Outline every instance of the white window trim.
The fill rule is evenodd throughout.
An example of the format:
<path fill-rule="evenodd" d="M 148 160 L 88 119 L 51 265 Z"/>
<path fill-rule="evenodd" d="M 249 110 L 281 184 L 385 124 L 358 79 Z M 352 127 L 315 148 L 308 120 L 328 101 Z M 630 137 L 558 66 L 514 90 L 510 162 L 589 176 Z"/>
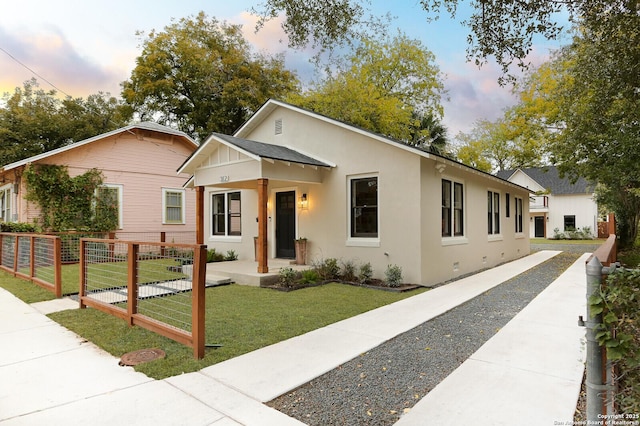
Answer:
<path fill-rule="evenodd" d="M 228 204 L 228 196 L 227 194 L 235 192 L 240 192 L 241 202 L 241 221 L 242 219 L 242 190 L 228 190 L 224 191 L 215 191 L 209 192 L 208 196 L 209 200 L 209 236 L 208 240 L 211 242 L 217 242 L 242 243 L 242 235 L 227 235 L 228 230 L 226 221 L 225 224 L 225 235 L 214 235 L 213 232 L 212 215 L 213 217 L 213 195 L 224 194 L 225 208 L 225 221 L 227 220 Z"/>
<path fill-rule="evenodd" d="M 449 236 L 441 236 L 441 245 L 446 246 L 468 244 L 469 242 L 467 235 L 467 192 L 466 180 L 458 179 L 448 175 L 443 175 L 439 182 L 441 192 L 442 184 L 442 180 L 448 180 L 453 184 L 451 189 L 452 193 L 451 222 L 452 231 L 453 235 Z M 462 210 L 463 219 L 462 221 L 463 231 L 462 235 L 456 235 L 454 230 L 455 226 L 454 220 L 455 222 L 454 211 L 455 213 L 454 203 L 455 183 L 461 184 L 463 188 L 462 193 L 462 201 L 463 205 Z M 440 191 L 439 200 L 441 200 L 442 195 Z"/>
<path fill-rule="evenodd" d="M 184 189 L 176 188 L 166 188 L 162 187 L 162 224 L 167 225 L 181 225 L 185 224 L 185 220 L 186 192 Z M 166 200 L 166 194 L 170 192 L 173 193 L 181 193 L 181 217 L 180 221 L 167 222 L 166 215 L 166 207 L 167 209 Z"/>
<path fill-rule="evenodd" d="M 118 229 L 123 229 L 123 184 L 116 184 L 102 183 L 101 187 L 112 189 L 116 189 L 118 194 Z"/>
<path fill-rule="evenodd" d="M 381 233 L 380 218 L 380 202 L 379 183 L 380 185 L 379 173 L 369 173 L 365 174 L 347 175 L 347 200 L 346 204 L 347 224 L 346 237 L 345 245 L 351 247 L 380 247 L 381 241 L 380 237 Z M 352 222 L 351 223 L 352 205 L 352 181 L 354 180 L 370 178 L 375 178 L 377 179 L 378 187 L 377 212 L 377 227 L 378 237 L 355 237 L 351 236 Z"/>

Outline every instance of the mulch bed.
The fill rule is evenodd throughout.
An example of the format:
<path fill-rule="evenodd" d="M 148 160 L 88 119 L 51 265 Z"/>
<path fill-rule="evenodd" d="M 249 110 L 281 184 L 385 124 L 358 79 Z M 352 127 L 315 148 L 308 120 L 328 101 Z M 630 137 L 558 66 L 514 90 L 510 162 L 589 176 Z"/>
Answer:
<path fill-rule="evenodd" d="M 368 288 L 373 289 L 399 293 L 414 290 L 422 287 L 422 286 L 411 284 L 402 284 L 396 287 L 390 287 L 381 280 L 373 280 L 367 283 L 361 283 L 339 280 L 327 280 L 321 282 L 301 284 L 297 283 L 291 286 L 284 286 L 277 283 L 266 285 L 261 285 L 262 288 L 267 288 L 279 291 L 288 292 L 306 288 L 314 287 L 330 283 L 337 283 Z"/>

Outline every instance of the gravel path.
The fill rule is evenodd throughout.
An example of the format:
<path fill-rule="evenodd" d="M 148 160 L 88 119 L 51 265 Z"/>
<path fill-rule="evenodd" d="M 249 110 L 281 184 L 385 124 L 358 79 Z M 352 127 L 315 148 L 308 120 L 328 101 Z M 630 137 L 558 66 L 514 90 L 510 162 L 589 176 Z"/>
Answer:
<path fill-rule="evenodd" d="M 565 250 L 561 254 L 465 303 L 375 348 L 298 388 L 268 403 L 272 407 L 309 425 L 393 425 L 405 411 L 410 409 L 431 390 L 461 364 L 554 280 L 583 253 L 592 251 L 598 246 L 584 245 L 532 245 L 532 251 L 543 250 Z"/>

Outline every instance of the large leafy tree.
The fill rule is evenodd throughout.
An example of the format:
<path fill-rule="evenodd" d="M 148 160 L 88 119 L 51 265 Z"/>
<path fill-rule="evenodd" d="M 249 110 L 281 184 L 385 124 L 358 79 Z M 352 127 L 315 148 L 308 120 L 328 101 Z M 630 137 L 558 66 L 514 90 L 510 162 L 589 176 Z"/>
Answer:
<path fill-rule="evenodd" d="M 421 137 L 428 136 L 429 129 L 421 128 L 421 118 L 427 116 L 440 117 L 442 113 L 440 102 L 444 89 L 439 70 L 435 63 L 435 56 L 418 41 L 400 34 L 393 38 L 385 38 L 381 40 L 365 39 L 351 54 L 337 59 L 335 67 L 327 73 L 326 77 L 312 85 L 308 91 L 300 95 L 294 95 L 289 98 L 291 102 L 314 111 L 368 130 L 407 142 L 415 141 L 419 142 Z"/>
<path fill-rule="evenodd" d="M 546 156 L 545 132 L 541 131 L 537 125 L 530 125 L 531 118 L 521 113 L 520 106 L 505 109 L 504 116 L 495 121 L 481 120 L 477 122 L 471 132 L 467 134 L 461 134 L 457 136 L 458 141 L 457 156 L 460 161 L 471 166 L 478 167 L 485 171 L 502 170 L 526 167 L 536 167 L 541 165 L 545 162 Z"/>
<path fill-rule="evenodd" d="M 143 48 L 129 79 L 122 84 L 122 96 L 141 117 L 154 119 L 164 124 L 172 125 L 200 140 L 204 140 L 211 132 L 232 133 L 263 103 L 270 97 L 282 97 L 297 89 L 298 81 L 295 74 L 285 69 L 283 56 L 270 57 L 253 51 L 251 46 L 243 36 L 240 26 L 220 22 L 202 12 L 194 17 L 184 18 L 165 27 L 163 31 L 152 31 L 147 35 L 140 33 Z"/>
<path fill-rule="evenodd" d="M 557 18 L 586 22 L 590 25 L 597 24 L 605 17 L 611 14 L 637 11 L 638 0 L 492 0 L 470 0 L 472 14 L 462 22 L 469 29 L 467 54 L 469 58 L 480 64 L 493 56 L 507 74 L 512 63 L 527 67 L 525 59 L 532 49 L 535 34 L 550 39 L 556 39 L 564 30 Z M 290 47 L 299 48 L 311 44 L 330 51 L 334 46 L 348 43 L 368 30 L 377 31 L 381 23 L 371 11 L 370 0 L 311 0 L 303 2 L 296 0 L 264 0 L 253 12 L 261 18 L 260 24 L 279 16 L 284 17 L 282 27 L 289 37 Z M 425 20 L 437 19 L 442 12 L 455 18 L 462 0 L 419 0 L 425 12 Z"/>
<path fill-rule="evenodd" d="M 13 94 L 4 94 L 3 105 L 0 109 L 0 164 L 6 164 L 61 147 L 75 141 L 82 140 L 123 126 L 130 118 L 130 111 L 121 102 L 107 94 L 102 93 L 91 95 L 86 99 L 69 97 L 62 99 L 58 97 L 55 90 L 46 91 L 40 88 L 36 80 L 32 79 L 25 82 L 22 88 L 16 88 Z"/>

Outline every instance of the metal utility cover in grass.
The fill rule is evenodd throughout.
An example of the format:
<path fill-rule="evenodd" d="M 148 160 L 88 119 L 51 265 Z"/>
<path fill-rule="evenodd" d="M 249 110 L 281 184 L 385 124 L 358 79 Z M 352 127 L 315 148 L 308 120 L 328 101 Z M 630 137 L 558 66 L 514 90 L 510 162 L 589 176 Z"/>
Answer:
<path fill-rule="evenodd" d="M 119 365 L 124 366 L 133 366 L 165 357 L 165 353 L 162 349 L 153 348 L 151 349 L 143 349 L 127 353 L 122 356 Z"/>

